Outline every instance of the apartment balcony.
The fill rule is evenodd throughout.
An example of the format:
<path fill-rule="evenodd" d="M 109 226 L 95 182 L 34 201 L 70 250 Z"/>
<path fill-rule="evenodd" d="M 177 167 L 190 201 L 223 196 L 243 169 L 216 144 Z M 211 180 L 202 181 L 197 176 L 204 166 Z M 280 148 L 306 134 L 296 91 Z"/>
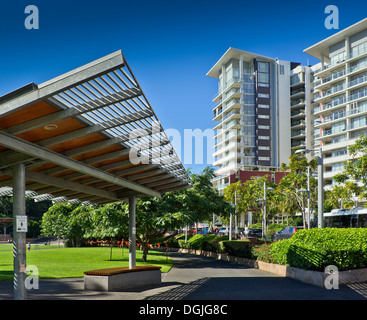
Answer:
<path fill-rule="evenodd" d="M 218 148 L 221 144 L 227 142 L 228 140 L 232 141 L 233 140 L 238 140 L 236 139 L 240 136 L 237 134 L 237 130 L 232 130 L 228 133 L 222 130 L 221 132 L 220 132 L 213 138 L 217 140 L 217 141 L 214 146 L 214 148 Z"/>
<path fill-rule="evenodd" d="M 324 129 L 317 137 L 315 134 L 315 140 L 321 140 L 325 142 L 329 142 L 338 137 L 339 136 L 346 135 L 347 131 L 347 127 L 343 130 L 339 131 L 335 131 L 330 128 L 331 129 Z"/>
<path fill-rule="evenodd" d="M 306 147 L 306 145 L 305 140 L 294 140 L 296 141 L 292 141 L 291 144 L 291 148 L 299 147 L 298 148 Z"/>
<path fill-rule="evenodd" d="M 330 111 L 328 112 L 334 111 L 342 107 L 345 107 L 347 103 L 347 100 L 345 96 L 342 97 L 329 103 L 322 104 L 321 107 L 317 107 L 313 109 L 312 114 L 317 115 L 325 113 L 325 111 Z"/>
<path fill-rule="evenodd" d="M 346 62 L 346 60 L 342 60 L 340 61 L 334 65 L 326 65 L 319 71 L 314 74 L 314 77 L 322 78 L 326 78 L 330 76 L 334 72 L 338 69 L 340 69 Z"/>
<path fill-rule="evenodd" d="M 313 125 L 317 128 L 326 126 L 330 126 L 331 124 L 347 117 L 347 112 L 344 111 L 337 114 L 329 115 L 331 116 L 325 116 L 321 118 L 323 119 L 315 119 Z"/>
<path fill-rule="evenodd" d="M 290 85 L 291 89 L 294 89 L 301 86 L 304 86 L 305 84 L 304 80 L 300 80 L 299 82 L 294 83 Z"/>
<path fill-rule="evenodd" d="M 300 88 L 296 90 L 291 90 L 290 96 L 292 99 L 301 98 L 305 96 L 305 88 L 303 87 L 301 88 Z"/>
<path fill-rule="evenodd" d="M 292 121 L 291 124 L 291 129 L 300 129 L 305 127 L 305 120 L 298 120 L 296 121 Z"/>
<path fill-rule="evenodd" d="M 221 147 L 216 151 L 213 154 L 214 158 L 215 157 L 232 149 L 237 149 L 237 147 L 240 147 L 239 142 L 238 144 L 235 140 L 227 145 Z"/>
<path fill-rule="evenodd" d="M 291 119 L 294 120 L 301 119 L 299 118 L 305 117 L 305 109 L 301 109 L 296 111 L 291 112 Z"/>
<path fill-rule="evenodd" d="M 331 85 L 336 83 L 342 79 L 346 74 L 346 72 L 344 68 L 342 71 L 336 72 L 332 74 L 328 77 L 321 79 L 314 83 L 314 89 L 317 90 L 322 90 L 329 89 Z"/>
<path fill-rule="evenodd" d="M 324 103 L 331 99 L 332 98 L 343 93 L 347 89 L 345 84 L 340 84 L 342 85 L 335 86 L 326 91 L 322 92 L 322 95 L 319 96 L 314 98 L 314 101 L 318 103 Z"/>
<path fill-rule="evenodd" d="M 324 179 L 330 179 L 334 177 L 337 173 L 341 173 L 343 171 L 338 170 L 340 171 L 334 171 L 328 170 L 324 172 Z"/>
<path fill-rule="evenodd" d="M 213 98 L 213 102 L 218 102 L 222 97 L 226 95 L 229 90 L 235 88 L 240 90 L 241 84 L 254 84 L 253 75 L 251 74 L 243 74 L 243 78 L 235 77 L 234 77 L 227 82 L 224 86 L 223 88 L 220 88 Z"/>
<path fill-rule="evenodd" d="M 324 156 L 324 165 L 329 165 L 333 163 L 344 162 L 345 162 L 349 160 L 349 155 L 347 154 L 343 155 L 337 156 L 325 155 Z"/>
<path fill-rule="evenodd" d="M 363 75 L 365 76 L 358 77 L 358 78 L 354 80 L 349 82 L 348 84 L 348 88 L 351 89 L 356 89 L 361 86 L 365 85 L 367 81 L 367 75 Z"/>
<path fill-rule="evenodd" d="M 305 138 L 305 134 L 306 134 L 305 130 L 300 130 L 296 131 L 293 131 L 291 134 L 291 138 L 294 139 L 298 139 Z"/>
<path fill-rule="evenodd" d="M 223 164 L 224 163 L 230 162 L 236 159 L 236 152 L 230 152 L 229 154 L 213 162 L 213 166 L 218 166 Z"/>
<path fill-rule="evenodd" d="M 299 100 L 291 101 L 291 109 L 296 109 L 305 105 L 305 99 L 297 99 Z"/>
<path fill-rule="evenodd" d="M 349 96 L 348 100 L 349 102 L 352 101 L 359 100 L 363 98 L 367 97 L 367 88 L 363 88 L 365 89 L 360 90 L 356 93 L 352 94 L 354 95 Z"/>

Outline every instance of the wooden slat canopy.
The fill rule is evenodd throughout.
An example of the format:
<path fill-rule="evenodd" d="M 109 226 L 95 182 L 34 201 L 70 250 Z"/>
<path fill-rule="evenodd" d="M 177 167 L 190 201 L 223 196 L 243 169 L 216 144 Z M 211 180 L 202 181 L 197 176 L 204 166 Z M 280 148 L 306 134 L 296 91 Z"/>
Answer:
<path fill-rule="evenodd" d="M 55 202 L 67 200 L 101 204 L 134 196 L 150 195 L 160 197 L 162 193 L 192 187 L 187 173 L 126 61 L 120 50 L 107 56 L 39 85 L 33 83 L 0 97 L 0 195 L 10 194 L 12 187 L 12 166 L 21 163 L 26 164 L 26 188 L 28 197 L 33 197 L 36 201 L 51 199 Z"/>

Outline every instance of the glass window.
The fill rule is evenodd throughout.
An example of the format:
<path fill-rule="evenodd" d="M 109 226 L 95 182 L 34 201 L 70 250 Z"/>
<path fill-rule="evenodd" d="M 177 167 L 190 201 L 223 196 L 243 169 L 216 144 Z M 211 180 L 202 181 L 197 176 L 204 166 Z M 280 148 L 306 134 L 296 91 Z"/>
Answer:
<path fill-rule="evenodd" d="M 259 145 L 258 150 L 270 150 L 270 147 L 268 146 L 260 146 Z"/>
<path fill-rule="evenodd" d="M 259 92 L 258 97 L 263 98 L 269 98 L 270 97 L 269 94 L 264 94 L 260 93 Z"/>
<path fill-rule="evenodd" d="M 269 71 L 269 63 L 263 62 L 258 62 L 258 71 L 261 72 L 268 73 Z"/>
<path fill-rule="evenodd" d="M 344 50 L 343 52 L 341 52 L 335 55 L 330 58 L 331 62 L 332 67 L 333 66 L 342 62 L 345 61 L 346 55 Z"/>
<path fill-rule="evenodd" d="M 351 119 L 351 128 L 357 128 L 363 126 L 367 125 L 366 124 L 366 116 L 362 116 L 355 118 Z"/>
<path fill-rule="evenodd" d="M 283 65 L 280 65 L 280 74 L 283 75 L 284 75 L 285 71 L 285 69 Z"/>
<path fill-rule="evenodd" d="M 267 73 L 259 73 L 258 77 L 258 81 L 262 83 L 269 83 L 269 74 Z"/>
<path fill-rule="evenodd" d="M 270 119 L 269 115 L 258 115 L 258 118 L 261 119 Z"/>

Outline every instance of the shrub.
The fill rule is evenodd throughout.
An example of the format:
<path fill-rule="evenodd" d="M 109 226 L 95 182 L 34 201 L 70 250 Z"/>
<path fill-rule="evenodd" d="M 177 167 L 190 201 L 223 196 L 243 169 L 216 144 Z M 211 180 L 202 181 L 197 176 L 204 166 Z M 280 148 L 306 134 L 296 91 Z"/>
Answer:
<path fill-rule="evenodd" d="M 309 270 L 324 270 L 327 265 L 336 265 L 340 271 L 367 267 L 367 228 L 352 229 L 326 228 L 320 229 L 300 230 L 290 239 L 279 241 L 271 245 L 271 253 L 273 262 Z"/>
<path fill-rule="evenodd" d="M 186 244 L 184 239 L 180 239 L 178 240 L 178 244 L 180 248 L 193 249 L 200 250 L 204 250 L 211 251 L 208 249 L 214 248 L 216 247 L 215 243 L 216 242 L 212 240 L 221 239 L 223 239 L 213 234 L 205 235 L 196 234 L 189 239 L 188 239 Z"/>
<path fill-rule="evenodd" d="M 253 259 L 255 259 L 266 262 L 271 263 L 273 262 L 273 260 L 271 252 L 271 244 L 267 243 L 264 244 L 255 246 L 253 246 L 253 250 L 252 255 L 253 253 Z"/>
<path fill-rule="evenodd" d="M 219 251 L 230 255 L 233 256 L 244 258 L 252 259 L 253 257 L 252 249 L 253 247 L 248 241 L 244 240 L 231 241 L 227 240 L 229 241 L 223 241 L 219 242 Z"/>

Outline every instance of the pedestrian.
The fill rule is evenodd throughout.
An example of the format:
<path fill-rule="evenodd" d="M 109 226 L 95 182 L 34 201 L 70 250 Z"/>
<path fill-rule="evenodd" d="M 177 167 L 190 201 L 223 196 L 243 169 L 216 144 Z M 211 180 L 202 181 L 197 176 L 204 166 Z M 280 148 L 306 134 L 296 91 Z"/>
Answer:
<path fill-rule="evenodd" d="M 244 229 L 245 237 L 247 237 L 249 232 L 247 225 L 245 225 L 245 231 Z"/>
<path fill-rule="evenodd" d="M 29 241 L 27 245 L 27 250 L 30 251 L 31 245 Z"/>

